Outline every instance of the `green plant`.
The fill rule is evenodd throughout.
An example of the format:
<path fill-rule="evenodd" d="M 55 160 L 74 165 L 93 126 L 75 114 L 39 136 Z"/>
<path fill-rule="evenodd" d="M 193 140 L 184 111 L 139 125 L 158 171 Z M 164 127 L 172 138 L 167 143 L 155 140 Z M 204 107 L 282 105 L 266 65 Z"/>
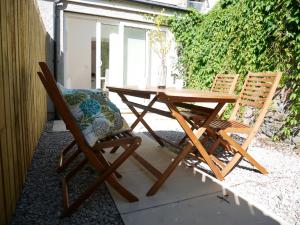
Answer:
<path fill-rule="evenodd" d="M 243 82 L 248 71 L 256 72 L 261 71 L 279 71 L 283 72 L 283 76 L 281 80 L 281 87 L 287 88 L 290 92 L 288 108 L 289 114 L 285 122 L 285 127 L 281 130 L 279 134 L 282 138 L 290 136 L 293 132 L 292 128 L 299 125 L 300 115 L 300 0 L 267 0 L 261 1 L 239 0 L 220 0 L 213 10 L 204 15 L 194 10 L 192 10 L 186 14 L 177 15 L 169 19 L 169 25 L 175 36 L 179 47 L 179 62 L 183 69 L 187 85 L 194 88 L 204 88 L 210 86 L 214 76 L 218 73 L 236 73 L 240 74 L 240 78 L 239 88 Z"/>
<path fill-rule="evenodd" d="M 155 25 L 155 29 L 149 30 L 150 47 L 154 50 L 159 57 L 163 64 L 167 63 L 166 62 L 166 58 L 171 46 L 171 40 L 167 40 L 166 35 L 167 34 L 163 31 L 162 26 L 164 25 L 165 17 L 163 16 L 164 10 L 162 10 L 162 11 L 158 16 L 152 17 L 148 17 L 149 19 L 153 21 Z"/>

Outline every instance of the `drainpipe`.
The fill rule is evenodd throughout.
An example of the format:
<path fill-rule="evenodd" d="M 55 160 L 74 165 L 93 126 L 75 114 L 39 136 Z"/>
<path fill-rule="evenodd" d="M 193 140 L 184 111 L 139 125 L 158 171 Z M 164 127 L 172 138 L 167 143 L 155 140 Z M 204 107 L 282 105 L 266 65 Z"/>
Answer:
<path fill-rule="evenodd" d="M 57 80 L 57 42 L 58 36 L 57 25 L 58 21 L 59 11 L 58 4 L 62 2 L 62 0 L 55 0 L 54 3 L 54 32 L 53 37 L 54 35 L 53 48 L 54 46 L 53 55 L 53 70 L 55 80 Z"/>

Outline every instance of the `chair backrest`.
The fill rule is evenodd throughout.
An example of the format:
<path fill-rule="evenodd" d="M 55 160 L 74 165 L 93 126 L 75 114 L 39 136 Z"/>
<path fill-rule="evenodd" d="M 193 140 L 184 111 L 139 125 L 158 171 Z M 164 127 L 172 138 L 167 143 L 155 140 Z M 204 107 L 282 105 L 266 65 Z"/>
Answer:
<path fill-rule="evenodd" d="M 265 116 L 272 101 L 274 95 L 277 88 L 282 74 L 279 72 L 267 72 L 253 73 L 249 72 L 245 81 L 242 89 L 240 93 L 239 98 L 236 103 L 231 116 L 229 119 L 231 120 L 235 120 L 238 112 L 241 106 L 250 106 L 258 109 L 259 111 L 256 120 L 252 126 L 252 130 L 250 136 L 254 136 L 262 123 Z M 250 143 L 247 142 L 245 145 Z"/>
<path fill-rule="evenodd" d="M 211 89 L 212 92 L 219 92 L 232 94 L 234 92 L 235 88 L 239 75 L 237 74 L 217 74 L 213 82 Z"/>
<path fill-rule="evenodd" d="M 38 72 L 38 74 L 47 92 L 54 104 L 57 110 L 57 111 L 62 118 L 68 128 L 73 135 L 76 141 L 79 146 L 83 146 L 84 144 L 84 150 L 87 145 L 85 141 L 84 137 L 76 123 L 74 118 L 69 110 L 65 101 L 59 90 L 50 70 L 45 62 L 40 62 L 39 64 L 42 71 L 43 72 Z"/>

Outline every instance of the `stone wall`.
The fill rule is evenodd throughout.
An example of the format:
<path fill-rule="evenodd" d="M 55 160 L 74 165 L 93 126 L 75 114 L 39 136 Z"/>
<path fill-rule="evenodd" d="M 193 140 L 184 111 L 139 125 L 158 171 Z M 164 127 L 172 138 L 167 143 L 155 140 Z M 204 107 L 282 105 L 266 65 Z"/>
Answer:
<path fill-rule="evenodd" d="M 285 119 L 289 116 L 288 108 L 290 103 L 288 99 L 289 93 L 288 89 L 281 89 L 276 93 L 271 105 L 265 117 L 262 125 L 259 132 L 263 134 L 272 139 L 277 135 L 279 135 L 283 128 Z M 292 137 L 285 140 L 284 141 L 291 144 L 295 144 L 299 149 L 300 145 L 300 124 L 296 125 L 298 126 L 293 127 L 292 132 Z M 246 108 L 243 117 L 245 118 L 244 122 L 251 123 L 255 121 L 255 116 L 258 113 L 252 108 Z"/>

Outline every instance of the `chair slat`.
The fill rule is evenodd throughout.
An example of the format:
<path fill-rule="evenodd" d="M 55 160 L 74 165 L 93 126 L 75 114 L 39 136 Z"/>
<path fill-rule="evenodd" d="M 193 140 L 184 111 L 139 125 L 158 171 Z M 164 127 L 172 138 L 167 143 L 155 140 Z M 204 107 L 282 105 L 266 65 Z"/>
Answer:
<path fill-rule="evenodd" d="M 251 100 L 260 102 L 263 101 L 264 101 L 268 98 L 263 96 L 257 95 L 246 95 L 244 92 L 241 96 L 241 99 L 244 100 L 244 99 L 247 100 Z"/>
<path fill-rule="evenodd" d="M 248 76 L 251 77 L 277 77 L 277 74 L 273 72 L 267 72 L 263 73 L 259 72 L 255 73 L 249 72 Z"/>
<path fill-rule="evenodd" d="M 262 99 L 266 99 L 267 98 L 269 93 L 263 92 L 256 92 L 258 93 L 254 92 L 247 92 L 245 91 L 242 96 L 243 97 L 247 98 L 248 97 L 257 98 L 258 100 Z"/>
<path fill-rule="evenodd" d="M 249 86 L 247 83 L 244 88 L 244 90 L 251 91 L 261 91 L 259 90 L 269 92 L 270 91 L 270 87 L 266 87 L 262 86 L 261 87 Z"/>
<path fill-rule="evenodd" d="M 216 92 L 222 92 L 229 93 L 233 93 L 237 82 L 238 76 L 237 74 L 217 74 L 214 80 L 213 84 L 211 88 L 211 91 Z"/>
<path fill-rule="evenodd" d="M 251 101 L 244 100 L 240 102 L 240 105 L 243 106 L 251 106 L 257 108 L 262 108 L 264 104 L 263 103 L 259 103 L 252 101 Z"/>
<path fill-rule="evenodd" d="M 255 82 L 251 80 L 249 80 L 249 83 L 248 81 L 247 86 L 260 87 L 272 87 L 272 83 L 263 83 Z"/>

